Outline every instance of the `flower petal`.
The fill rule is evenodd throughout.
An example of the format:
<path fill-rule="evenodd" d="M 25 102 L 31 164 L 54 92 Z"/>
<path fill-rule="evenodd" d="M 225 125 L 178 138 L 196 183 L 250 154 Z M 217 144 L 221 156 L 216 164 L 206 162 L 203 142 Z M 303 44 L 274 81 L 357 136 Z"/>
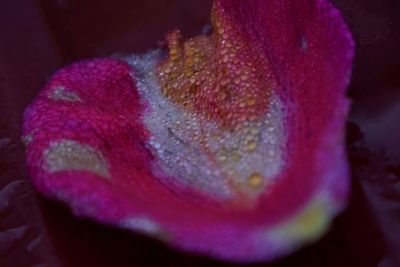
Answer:
<path fill-rule="evenodd" d="M 151 235 L 181 249 L 235 262 L 267 261 L 289 253 L 305 243 L 317 239 L 327 229 L 332 218 L 344 207 L 348 191 L 348 172 L 343 143 L 345 121 L 349 104 L 344 95 L 349 78 L 353 53 L 353 41 L 338 11 L 325 0 L 261 1 L 217 0 L 214 4 L 212 18 L 214 33 L 184 41 L 177 30 L 167 36 L 168 54 L 160 50 L 141 56 L 132 56 L 121 59 L 99 59 L 73 64 L 58 72 L 25 112 L 23 139 L 27 147 L 27 162 L 35 185 L 43 194 L 67 203 L 77 215 L 90 217 L 99 221 Z"/>

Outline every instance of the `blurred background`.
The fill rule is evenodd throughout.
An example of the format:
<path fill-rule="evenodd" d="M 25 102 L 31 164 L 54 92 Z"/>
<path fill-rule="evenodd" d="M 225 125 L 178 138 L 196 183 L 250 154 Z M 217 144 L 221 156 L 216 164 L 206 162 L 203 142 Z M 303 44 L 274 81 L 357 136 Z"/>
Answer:
<path fill-rule="evenodd" d="M 211 0 L 148 0 L 144 1 L 124 0 L 22 0 L 4 1 L 0 2 L 0 267 L 41 266 L 67 266 L 234 266 L 228 264 L 171 250 L 159 242 L 140 235 L 103 226 L 90 221 L 76 218 L 65 207 L 37 195 L 29 182 L 24 161 L 24 150 L 19 137 L 23 111 L 54 72 L 68 63 L 87 58 L 106 56 L 115 53 L 143 53 L 148 49 L 157 47 L 167 31 L 177 27 L 188 37 L 198 34 L 208 22 Z M 352 30 L 357 45 L 353 76 L 348 95 L 354 100 L 347 128 L 347 145 L 352 174 L 352 193 L 348 209 L 336 219 L 329 233 L 321 240 L 288 257 L 271 264 L 259 264 L 254 266 L 311 266 L 393 267 L 400 266 L 400 54 L 400 0 L 334 0 Z"/>

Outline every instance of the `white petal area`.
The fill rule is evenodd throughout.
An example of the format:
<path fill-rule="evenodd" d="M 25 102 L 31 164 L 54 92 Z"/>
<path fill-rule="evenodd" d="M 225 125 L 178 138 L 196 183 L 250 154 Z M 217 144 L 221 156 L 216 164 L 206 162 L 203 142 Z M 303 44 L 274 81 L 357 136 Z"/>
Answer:
<path fill-rule="evenodd" d="M 110 175 L 107 162 L 101 152 L 90 146 L 85 144 L 85 145 L 73 140 L 59 140 L 51 143 L 48 149 L 45 150 L 43 155 L 45 160 L 44 169 L 49 172 L 53 173 L 56 172 L 73 170 L 88 171 L 106 178 L 111 178 Z"/>
<path fill-rule="evenodd" d="M 80 102 L 82 101 L 79 96 L 75 93 L 62 86 L 58 86 L 60 87 L 56 87 L 49 93 L 48 97 L 53 100 L 61 100 L 69 102 Z"/>
<path fill-rule="evenodd" d="M 225 130 L 218 124 L 175 104 L 164 95 L 155 75 L 155 65 L 160 55 L 159 50 L 142 56 L 133 56 L 124 59 L 134 67 L 138 91 L 144 103 L 147 108 L 143 115 L 143 123 L 151 134 L 147 146 L 156 158 L 153 168 L 156 177 L 161 177 L 162 181 L 182 188 L 191 188 L 224 199 L 233 199 L 239 194 L 254 198 L 265 192 L 269 185 L 274 183 L 284 164 L 284 146 L 286 139 L 284 132 L 285 111 L 280 99 L 275 93 L 270 96 L 268 110 L 262 119 L 255 121 L 246 121 L 242 123 L 240 128 L 230 131 Z"/>
<path fill-rule="evenodd" d="M 121 223 L 121 227 L 141 233 L 147 234 L 160 239 L 165 239 L 167 238 L 167 234 L 159 225 L 159 224 L 152 220 L 146 217 L 131 217 L 126 219 Z"/>

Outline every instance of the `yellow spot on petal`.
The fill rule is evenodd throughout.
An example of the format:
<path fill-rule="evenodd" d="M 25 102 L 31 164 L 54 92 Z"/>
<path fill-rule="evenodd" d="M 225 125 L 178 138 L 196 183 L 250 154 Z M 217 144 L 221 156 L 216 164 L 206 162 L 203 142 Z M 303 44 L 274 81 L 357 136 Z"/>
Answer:
<path fill-rule="evenodd" d="M 255 141 L 249 141 L 246 145 L 246 150 L 250 152 L 252 152 L 256 150 L 257 146 L 257 142 Z"/>
<path fill-rule="evenodd" d="M 253 188 L 255 188 L 259 187 L 262 183 L 263 182 L 262 175 L 260 173 L 256 172 L 254 173 L 252 173 L 248 178 L 248 185 Z"/>
<path fill-rule="evenodd" d="M 330 219 L 329 221 L 328 213 L 324 204 L 321 200 L 314 200 L 305 208 L 293 218 L 288 222 L 281 226 L 277 229 L 277 233 L 281 236 L 289 239 L 300 240 L 308 240 L 313 241 L 320 237 L 327 229 L 329 225 Z"/>
<path fill-rule="evenodd" d="M 246 103 L 248 106 L 252 106 L 256 104 L 256 102 L 255 98 L 251 97 L 250 97 L 246 99 Z"/>
<path fill-rule="evenodd" d="M 43 168 L 49 172 L 54 172 L 74 170 L 79 170 L 88 171 L 109 179 L 110 177 L 106 161 L 100 152 L 96 149 L 88 145 L 85 145 L 73 140 L 62 140 L 51 143 L 49 148 L 44 151 L 45 164 Z"/>

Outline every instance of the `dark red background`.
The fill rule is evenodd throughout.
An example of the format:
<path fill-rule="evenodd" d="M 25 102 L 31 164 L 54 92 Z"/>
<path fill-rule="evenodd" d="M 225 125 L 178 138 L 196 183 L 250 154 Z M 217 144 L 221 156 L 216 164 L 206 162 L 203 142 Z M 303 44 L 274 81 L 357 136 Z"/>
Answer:
<path fill-rule="evenodd" d="M 167 31 L 175 27 L 180 28 L 185 36 L 196 35 L 208 21 L 211 0 L 149 0 L 145 1 L 123 0 L 84 0 L 16 0 L 12 1 L 0 1 L 0 217 L 0 266 L 167 266 L 232 266 L 227 264 L 175 251 L 158 242 L 136 234 L 103 226 L 90 221 L 74 218 L 65 207 L 36 195 L 28 179 L 23 156 L 23 147 L 19 139 L 23 110 L 53 73 L 67 63 L 85 58 L 104 56 L 117 52 L 134 53 L 143 52 L 157 45 Z M 335 0 L 354 34 L 357 46 L 354 74 L 348 95 L 353 99 L 353 106 L 348 125 L 348 151 L 352 174 L 352 194 L 349 207 L 334 223 L 332 229 L 321 241 L 271 265 L 261 264 L 256 266 L 377 266 L 381 267 L 400 266 L 400 51 L 400 15 L 400 2 L 396 0 Z M 13 188 L 10 182 L 19 180 L 23 182 Z"/>

